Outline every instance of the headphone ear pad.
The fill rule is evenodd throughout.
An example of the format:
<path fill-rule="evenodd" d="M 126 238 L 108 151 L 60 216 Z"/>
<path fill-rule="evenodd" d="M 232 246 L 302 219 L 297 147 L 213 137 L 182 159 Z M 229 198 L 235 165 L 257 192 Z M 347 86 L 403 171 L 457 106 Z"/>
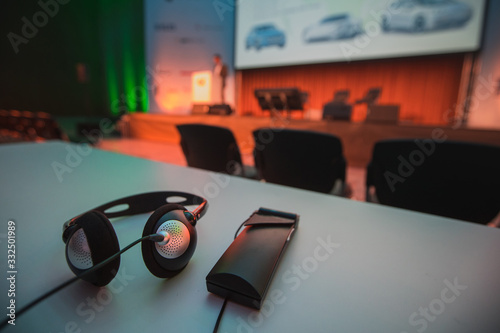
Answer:
<path fill-rule="evenodd" d="M 66 245 L 66 260 L 71 270 L 78 276 L 86 271 L 86 270 L 108 258 L 120 251 L 117 237 L 113 227 L 105 215 L 97 211 L 91 211 L 82 215 L 75 220 Z M 120 256 L 103 267 L 81 278 L 97 286 L 105 286 L 113 279 L 119 269 L 120 261 Z"/>
<path fill-rule="evenodd" d="M 160 278 L 166 278 L 171 277 L 179 273 L 188 263 L 195 251 L 197 240 L 197 234 L 195 228 L 185 215 L 186 209 L 184 206 L 177 204 L 166 204 L 155 211 L 150 217 L 146 223 L 143 233 L 143 237 L 149 235 L 165 231 L 169 233 L 170 239 L 168 243 L 164 245 L 149 241 L 142 242 L 142 249 L 143 259 L 149 271 L 154 275 Z"/>

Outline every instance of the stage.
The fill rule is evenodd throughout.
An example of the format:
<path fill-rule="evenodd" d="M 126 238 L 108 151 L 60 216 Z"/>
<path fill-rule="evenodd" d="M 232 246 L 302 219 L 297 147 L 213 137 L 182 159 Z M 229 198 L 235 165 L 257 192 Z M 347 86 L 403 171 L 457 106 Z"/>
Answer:
<path fill-rule="evenodd" d="M 309 130 L 333 134 L 342 140 L 344 153 L 349 166 L 365 168 L 370 160 L 374 143 L 380 140 L 402 138 L 422 138 L 427 139 L 436 138 L 440 139 L 475 142 L 496 145 L 500 145 L 500 131 L 470 129 L 436 126 L 420 126 L 404 124 L 399 125 L 355 122 L 328 121 L 316 120 L 277 118 L 247 116 L 187 115 L 189 116 L 135 113 L 128 115 L 127 128 L 127 137 L 162 142 L 179 143 L 180 136 L 175 126 L 179 124 L 196 123 L 226 127 L 232 131 L 243 154 L 251 154 L 254 147 L 254 141 L 252 135 L 252 131 L 258 128 L 267 127 Z"/>

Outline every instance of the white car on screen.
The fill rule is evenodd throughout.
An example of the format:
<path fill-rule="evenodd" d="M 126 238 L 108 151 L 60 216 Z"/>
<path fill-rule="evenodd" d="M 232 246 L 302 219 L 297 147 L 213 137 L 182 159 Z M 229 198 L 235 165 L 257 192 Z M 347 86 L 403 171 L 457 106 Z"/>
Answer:
<path fill-rule="evenodd" d="M 351 17 L 349 14 L 338 14 L 336 15 L 329 16 L 314 24 L 307 27 L 303 30 L 303 38 L 305 42 L 321 41 L 343 39 L 348 38 L 352 38 L 363 32 L 360 21 Z"/>
<path fill-rule="evenodd" d="M 390 4 L 390 10 L 381 17 L 381 24 L 384 31 L 397 30 L 401 30 L 414 32 L 429 31 L 438 29 L 455 28 L 465 25 L 470 19 L 472 15 L 472 9 L 469 5 L 459 1 L 451 0 L 397 0 Z"/>

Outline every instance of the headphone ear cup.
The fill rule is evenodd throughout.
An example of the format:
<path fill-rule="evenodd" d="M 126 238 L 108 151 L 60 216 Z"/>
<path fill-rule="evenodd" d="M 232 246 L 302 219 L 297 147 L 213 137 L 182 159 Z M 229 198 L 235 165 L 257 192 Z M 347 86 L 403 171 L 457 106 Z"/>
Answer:
<path fill-rule="evenodd" d="M 166 278 L 171 277 L 179 273 L 188 263 L 195 251 L 197 240 L 197 235 L 196 230 L 184 213 L 186 212 L 186 208 L 178 204 L 167 204 L 157 209 L 150 217 L 146 223 L 143 232 L 143 237 L 152 234 L 166 232 L 170 235 L 170 240 L 165 244 L 150 242 L 142 242 L 142 249 L 143 259 L 149 271 L 154 275 L 160 278 Z"/>
<path fill-rule="evenodd" d="M 66 245 L 66 260 L 71 270 L 78 276 L 93 266 L 112 256 L 120 250 L 118 240 L 115 232 L 109 220 L 101 213 L 97 211 L 91 211 L 82 215 L 75 220 L 68 238 Z M 118 257 L 107 265 L 85 276 L 81 279 L 98 286 L 105 286 L 114 278 L 119 268 L 120 262 L 120 258 Z"/>

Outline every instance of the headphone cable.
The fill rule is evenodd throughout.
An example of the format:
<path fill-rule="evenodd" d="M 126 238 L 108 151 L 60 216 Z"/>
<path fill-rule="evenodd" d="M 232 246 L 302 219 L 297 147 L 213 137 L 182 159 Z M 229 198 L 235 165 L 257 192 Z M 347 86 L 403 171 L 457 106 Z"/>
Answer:
<path fill-rule="evenodd" d="M 223 304 L 220 311 L 214 328 L 213 333 L 217 333 L 222 317 L 223 314 L 228 300 L 227 296 L 224 300 Z"/>
<path fill-rule="evenodd" d="M 153 234 L 151 235 L 145 236 L 133 242 L 118 252 L 96 265 L 90 268 L 81 274 L 70 279 L 49 291 L 32 301 L 16 312 L 16 319 L 23 313 L 42 301 L 78 280 L 108 264 L 112 261 L 131 248 L 139 243 L 146 240 L 150 240 L 156 242 L 160 242 L 164 240 L 164 236 L 157 234 Z M 4 327 L 9 323 L 9 318 L 8 318 L 0 323 L 0 328 Z"/>

